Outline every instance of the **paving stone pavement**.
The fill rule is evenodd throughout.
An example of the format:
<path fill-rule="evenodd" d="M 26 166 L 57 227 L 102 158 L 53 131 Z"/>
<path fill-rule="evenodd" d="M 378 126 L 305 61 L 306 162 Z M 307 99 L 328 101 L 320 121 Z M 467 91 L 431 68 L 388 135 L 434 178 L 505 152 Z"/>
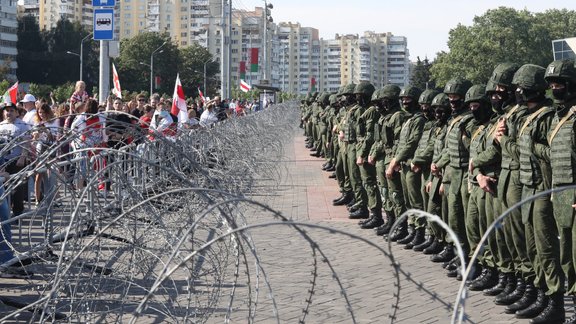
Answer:
<path fill-rule="evenodd" d="M 321 171 L 322 159 L 309 156 L 310 151 L 305 148 L 304 137 L 298 133 L 286 147 L 284 160 L 280 163 L 281 179 L 267 189 L 268 195 L 253 197 L 281 212 L 286 218 L 318 228 L 302 226 L 313 242 L 305 239 L 294 228 L 284 225 L 267 226 L 251 229 L 249 233 L 257 250 L 261 269 L 258 303 L 254 317 L 255 323 L 300 323 L 390 323 L 393 309 L 398 306 L 394 323 L 449 323 L 460 282 L 446 277 L 445 272 L 440 265 L 430 262 L 428 256 L 404 249 L 394 243 L 392 250 L 400 268 L 405 274 L 396 275 L 390 259 L 383 251 L 387 251 L 387 243 L 370 230 L 361 230 L 354 221 L 348 220 L 345 207 L 333 207 L 331 201 L 339 195 L 337 183 L 328 177 L 328 173 Z M 504 308 L 493 303 L 491 297 L 486 297 L 478 292 L 471 292 L 466 302 L 467 323 L 529 323 L 504 313 Z M 234 305 L 231 317 L 231 323 L 247 322 L 248 312 L 247 275 L 239 278 L 240 285 L 234 293 Z M 270 213 L 255 210 L 247 220 L 251 224 L 261 224 L 274 221 Z M 252 257 L 247 263 L 251 273 L 250 283 L 254 286 L 255 261 Z M 225 312 L 215 313 L 210 322 L 222 322 Z M 271 288 L 265 287 L 264 272 Z M 348 232 L 350 236 L 341 234 L 337 231 Z M 333 232 L 319 227 L 333 228 Z M 272 306 L 272 293 L 276 307 Z"/>

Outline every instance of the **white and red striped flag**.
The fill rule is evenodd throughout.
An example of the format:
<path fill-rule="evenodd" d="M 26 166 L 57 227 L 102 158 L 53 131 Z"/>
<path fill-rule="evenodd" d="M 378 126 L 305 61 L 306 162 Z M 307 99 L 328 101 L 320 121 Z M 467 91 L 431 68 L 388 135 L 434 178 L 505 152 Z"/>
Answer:
<path fill-rule="evenodd" d="M 177 74 L 176 82 L 175 86 L 171 110 L 171 114 L 178 116 L 178 123 L 185 123 L 189 121 L 188 115 L 184 92 L 179 76 L 179 74 Z"/>
<path fill-rule="evenodd" d="M 246 82 L 242 79 L 240 81 L 240 90 L 244 92 L 247 92 L 251 90 L 251 86 Z"/>
<path fill-rule="evenodd" d="M 205 103 L 205 101 L 206 101 L 203 93 L 198 86 L 198 92 L 202 102 Z"/>
<path fill-rule="evenodd" d="M 113 72 L 113 83 L 114 87 L 113 92 L 116 96 L 117 97 L 121 99 L 122 98 L 120 82 L 119 81 L 119 77 L 116 69 L 114 64 L 112 64 Z"/>
<path fill-rule="evenodd" d="M 3 98 L 3 102 L 6 103 L 11 103 L 16 104 L 17 100 L 18 84 L 18 82 L 17 82 L 13 85 L 4 93 Z"/>

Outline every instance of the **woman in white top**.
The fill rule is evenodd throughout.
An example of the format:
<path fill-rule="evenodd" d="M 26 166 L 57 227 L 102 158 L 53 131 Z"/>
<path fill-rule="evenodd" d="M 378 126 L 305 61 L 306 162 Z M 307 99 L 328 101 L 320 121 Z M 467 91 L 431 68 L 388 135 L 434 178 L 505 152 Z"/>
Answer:
<path fill-rule="evenodd" d="M 54 112 L 48 104 L 44 103 L 36 112 L 34 119 L 34 126 L 32 132 L 33 141 L 37 156 L 39 157 L 45 153 L 54 143 L 58 134 L 59 128 L 59 120 L 55 118 Z M 45 177 L 45 173 L 37 173 L 35 176 L 35 191 L 36 205 L 40 202 L 43 197 L 43 193 L 41 189 L 43 180 Z"/>

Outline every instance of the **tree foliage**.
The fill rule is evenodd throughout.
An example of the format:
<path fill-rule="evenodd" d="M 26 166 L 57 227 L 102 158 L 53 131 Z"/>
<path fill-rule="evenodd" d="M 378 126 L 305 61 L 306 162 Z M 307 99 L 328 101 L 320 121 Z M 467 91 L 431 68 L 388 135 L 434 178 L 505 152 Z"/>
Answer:
<path fill-rule="evenodd" d="M 564 9 L 560 10 L 549 10 L 545 12 L 535 14 L 528 11 L 504 7 L 486 11 L 483 15 L 475 17 L 472 26 L 459 25 L 450 30 L 448 44 L 449 52 L 439 52 L 431 68 L 432 78 L 438 85 L 442 86 L 450 79 L 456 76 L 460 76 L 468 79 L 475 83 L 485 83 L 490 76 L 495 66 L 502 62 L 512 62 L 520 64 L 530 63 L 545 66 L 553 60 L 551 49 L 551 40 L 571 36 L 576 27 L 576 12 Z"/>
<path fill-rule="evenodd" d="M 161 47 L 153 56 L 153 69 L 154 76 L 160 78 L 160 88 L 152 91 L 163 93 L 172 93 L 180 60 L 179 51 L 175 44 L 171 42 L 169 34 L 165 33 L 142 33 L 132 38 L 122 40 L 120 46 L 120 57 L 116 60 L 115 64 L 119 74 L 122 87 L 132 91 L 149 90 L 150 82 L 150 72 L 151 56 L 154 51 Z"/>
<path fill-rule="evenodd" d="M 417 56 L 417 62 L 412 72 L 410 84 L 424 90 L 425 89 L 431 89 L 435 88 L 435 82 L 431 80 L 431 75 L 430 71 L 431 65 L 427 57 L 423 61 Z"/>

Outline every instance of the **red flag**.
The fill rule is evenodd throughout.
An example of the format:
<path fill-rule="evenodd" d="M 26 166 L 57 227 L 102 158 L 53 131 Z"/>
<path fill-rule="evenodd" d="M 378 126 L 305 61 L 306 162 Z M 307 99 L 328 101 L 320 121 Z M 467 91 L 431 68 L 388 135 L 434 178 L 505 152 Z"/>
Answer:
<path fill-rule="evenodd" d="M 171 110 L 171 114 L 177 116 L 179 123 L 184 123 L 188 121 L 187 105 L 186 104 L 185 97 L 183 89 L 181 82 L 179 78 L 179 74 L 177 74 L 176 84 L 175 85 L 172 105 Z"/>
<path fill-rule="evenodd" d="M 119 78 L 117 71 L 114 64 L 112 64 L 113 70 L 113 79 L 114 89 L 113 91 L 117 98 L 122 98 L 121 89 L 120 85 Z"/>
<path fill-rule="evenodd" d="M 3 102 L 6 103 L 10 103 L 16 104 L 17 100 L 18 84 L 18 82 L 17 82 L 13 85 L 4 93 L 3 98 Z"/>
<path fill-rule="evenodd" d="M 202 102 L 205 103 L 205 98 L 202 91 L 201 91 L 199 87 L 198 88 L 198 92 Z"/>

